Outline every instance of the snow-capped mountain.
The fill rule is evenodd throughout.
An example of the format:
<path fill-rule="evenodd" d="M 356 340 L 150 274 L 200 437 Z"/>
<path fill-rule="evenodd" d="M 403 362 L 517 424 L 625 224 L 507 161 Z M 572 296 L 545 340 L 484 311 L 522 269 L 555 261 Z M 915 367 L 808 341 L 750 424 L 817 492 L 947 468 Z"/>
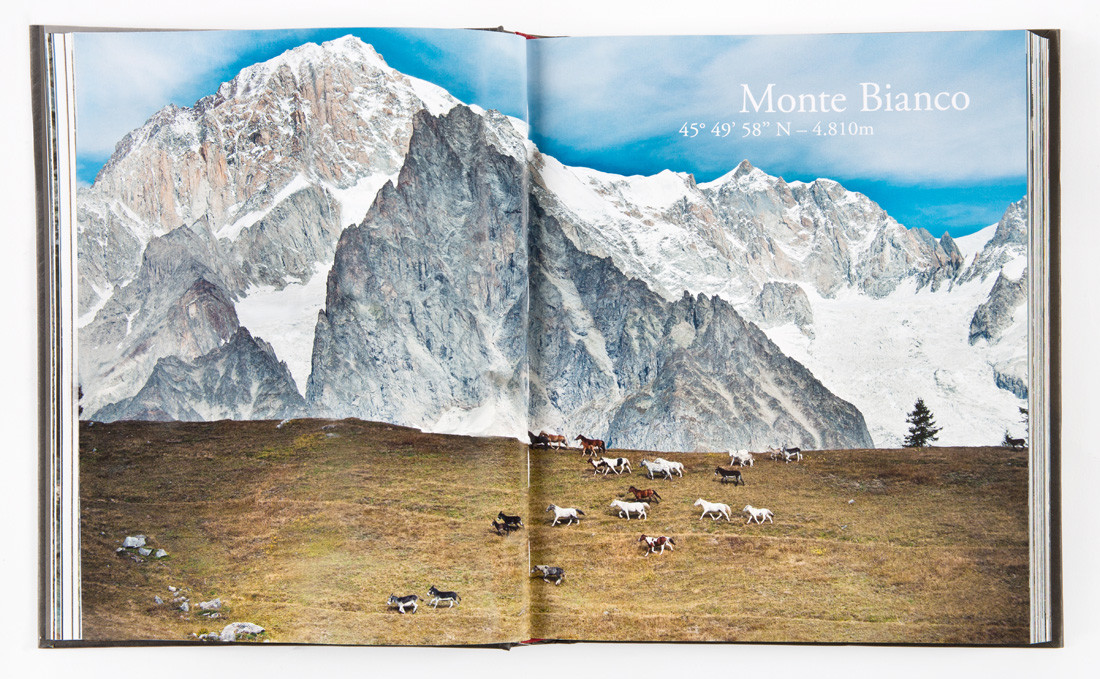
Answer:
<path fill-rule="evenodd" d="M 1013 208 L 982 242 L 905 229 L 868 198 L 828 180 L 787 183 L 745 163 L 706 185 L 677 172 L 629 178 L 564 165 L 532 148 L 523 122 L 459 102 L 441 89 L 395 71 L 369 46 L 351 37 L 319 45 L 305 45 L 245 71 L 191 108 L 167 107 L 122 140 L 92 186 L 79 194 L 80 367 L 84 412 L 97 419 L 352 416 L 457 433 L 523 435 L 526 429 L 555 429 L 609 438 L 617 445 L 664 450 L 718 450 L 779 444 L 846 447 L 895 444 L 915 397 L 923 396 L 944 427 L 941 443 L 994 443 L 1015 414 L 1025 379 L 1023 349 L 1021 210 Z"/>
<path fill-rule="evenodd" d="M 619 269 L 612 259 L 581 252 L 565 234 L 559 221 L 540 207 L 547 196 L 537 188 L 531 195 L 531 318 L 528 342 L 531 367 L 531 424 L 539 429 L 585 433 L 611 442 L 614 447 L 666 451 L 722 451 L 738 448 L 762 449 L 779 444 L 813 448 L 871 447 L 872 443 L 863 416 L 853 405 L 835 396 L 803 366 L 789 357 L 721 297 L 684 292 L 678 300 L 668 301 Z"/>
<path fill-rule="evenodd" d="M 851 286 L 877 299 L 890 293 L 906 278 L 922 274 L 931 284 L 953 276 L 963 262 L 950 238 L 941 243 L 922 229 L 907 230 L 864 195 L 846 190 L 834 181 L 823 179 L 807 184 L 770 176 L 744 160 L 736 169 L 713 181 L 699 186 L 691 175 L 666 171 L 657 175 L 625 177 L 583 168 L 566 167 L 551 157 L 539 155 L 533 164 L 535 182 L 547 190 L 546 210 L 557 217 L 570 237 L 583 250 L 599 256 L 610 256 L 624 273 L 644 280 L 667 299 L 675 299 L 685 289 L 719 295 L 738 306 L 758 295 L 767 281 L 788 280 L 808 284 L 826 297 Z"/>
<path fill-rule="evenodd" d="M 86 413 L 136 393 L 161 357 L 177 354 L 189 361 L 199 354 L 175 351 L 167 314 L 183 292 L 202 275 L 263 330 L 301 388 L 309 375 L 313 324 L 324 299 L 323 272 L 327 272 L 342 226 L 360 221 L 380 187 L 398 172 L 404 160 L 414 115 L 423 109 L 442 114 L 459 103 L 440 87 L 396 72 L 369 46 L 350 36 L 321 45 L 307 44 L 268 61 L 250 67 L 190 108 L 167 107 L 121 140 L 91 187 L 79 192 L 80 361 Z M 206 351 L 229 339 L 234 327 L 208 333 L 196 343 Z M 277 328 L 305 324 L 311 329 L 306 342 Z M 166 269 L 190 280 L 165 281 Z M 281 307 L 273 323 L 263 309 Z M 282 295 L 301 303 L 294 305 L 279 304 Z"/>
<path fill-rule="evenodd" d="M 829 180 L 787 183 L 745 163 L 713 182 L 698 185 L 690 175 L 667 172 L 652 176 L 627 177 L 565 166 L 546 155 L 535 160 L 533 182 L 541 203 L 576 247 L 595 256 L 610 257 L 620 269 L 671 301 L 684 292 L 721 296 L 762 327 L 784 353 L 798 360 L 838 396 L 856 405 L 866 418 L 876 445 L 899 445 L 906 430 L 905 416 L 917 398 L 924 398 L 944 428 L 939 442 L 969 445 L 998 443 L 1007 426 L 1018 422 L 1018 408 L 1026 380 L 1026 312 L 1019 282 L 1010 300 L 994 284 L 990 271 L 1018 280 L 1025 262 L 1026 206 L 1011 205 L 994 233 L 969 239 L 963 244 L 973 255 L 969 263 L 959 245 L 946 234 L 938 240 L 922 229 L 905 229 L 868 198 Z M 973 342 L 970 324 L 990 315 L 995 308 L 999 327 L 1012 328 L 990 342 Z"/>

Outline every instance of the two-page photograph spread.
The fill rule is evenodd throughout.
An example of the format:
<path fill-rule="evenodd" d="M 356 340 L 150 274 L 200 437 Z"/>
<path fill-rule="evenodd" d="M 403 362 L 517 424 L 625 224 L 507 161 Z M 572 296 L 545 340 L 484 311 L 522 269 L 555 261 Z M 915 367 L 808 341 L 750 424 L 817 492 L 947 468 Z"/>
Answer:
<path fill-rule="evenodd" d="M 348 29 L 160 32 L 44 31 L 46 224 L 54 264 L 47 310 L 54 344 L 48 478 L 44 643 L 251 642 L 371 645 L 511 645 L 541 641 L 647 641 L 1024 645 L 1051 641 L 1050 442 L 1046 40 L 1028 31 L 742 36 L 536 38 L 485 30 Z"/>

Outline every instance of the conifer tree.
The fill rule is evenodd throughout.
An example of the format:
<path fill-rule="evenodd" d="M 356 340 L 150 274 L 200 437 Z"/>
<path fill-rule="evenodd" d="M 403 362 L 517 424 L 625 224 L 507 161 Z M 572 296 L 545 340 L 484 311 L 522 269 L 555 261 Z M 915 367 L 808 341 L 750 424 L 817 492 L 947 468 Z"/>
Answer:
<path fill-rule="evenodd" d="M 909 433 L 904 442 L 904 447 L 923 447 L 938 439 L 937 435 L 943 427 L 936 427 L 933 414 L 924 403 L 922 398 L 918 398 L 913 409 L 909 414 L 906 421 L 910 424 Z"/>

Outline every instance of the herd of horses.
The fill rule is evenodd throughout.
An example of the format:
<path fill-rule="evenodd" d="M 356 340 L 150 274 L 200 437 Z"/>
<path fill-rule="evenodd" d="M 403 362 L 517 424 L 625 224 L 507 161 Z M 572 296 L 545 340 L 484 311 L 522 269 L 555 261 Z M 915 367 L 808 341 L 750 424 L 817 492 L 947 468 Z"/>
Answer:
<path fill-rule="evenodd" d="M 574 440 L 580 443 L 580 453 L 588 458 L 594 476 L 601 473 L 606 478 L 610 472 L 617 476 L 632 473 L 630 460 L 624 457 L 605 457 L 607 446 L 603 440 L 579 435 Z M 641 489 L 631 485 L 626 492 L 633 500 L 613 499 L 609 506 L 618 517 L 629 521 L 633 517 L 647 521 L 651 505 L 660 503 L 662 498 L 656 489 Z M 719 466 L 713 470 L 720 483 L 731 483 L 744 486 L 745 480 L 741 468 L 754 466 L 756 454 L 743 450 L 730 452 L 729 469 Z M 686 467 L 680 462 L 656 458 L 652 460 L 643 459 L 640 463 L 648 479 L 682 477 Z M 550 504 L 545 511 L 554 513 L 549 526 L 577 524 L 585 514 L 581 509 Z M 542 431 L 537 434 L 528 431 L 531 448 L 566 449 L 570 446 L 565 436 Z M 722 518 L 732 522 L 732 509 L 728 504 L 708 501 L 700 497 L 693 505 L 702 509 L 701 520 L 709 514 L 714 522 Z M 676 543 L 672 536 L 651 536 L 643 534 L 638 540 L 646 550 L 644 556 L 664 553 L 665 549 L 673 550 Z M 766 455 L 772 460 L 787 463 L 801 461 L 803 457 L 801 448 L 781 446 L 768 449 L 758 455 Z M 565 578 L 564 567 L 543 564 L 534 566 L 530 574 L 559 586 Z M 773 511 L 747 504 L 740 513 L 748 517 L 746 523 L 774 522 Z M 506 535 L 522 526 L 519 517 L 508 517 L 501 512 L 497 518 L 503 522 L 493 521 L 493 527 L 500 535 Z M 506 519 L 515 519 L 511 525 Z"/>
<path fill-rule="evenodd" d="M 595 457 L 606 452 L 607 446 L 603 440 L 578 435 L 574 440 L 580 442 L 581 455 L 588 456 L 594 475 L 602 473 L 604 477 L 613 472 L 616 476 L 632 473 L 630 460 L 624 457 Z M 660 503 L 662 498 L 656 489 L 641 489 L 631 485 L 624 495 L 633 496 L 632 502 L 614 498 L 609 506 L 621 518 L 629 521 L 633 515 L 647 521 L 651 505 Z M 730 452 L 730 469 L 715 467 L 713 476 L 719 476 L 719 482 L 745 486 L 745 480 L 741 470 L 732 467 L 754 467 L 754 454 L 744 450 Z M 685 466 L 680 462 L 656 458 L 651 461 L 645 458 L 640 463 L 649 479 L 683 477 Z M 550 504 L 544 512 L 554 514 L 549 526 L 578 524 L 586 514 L 581 509 Z M 638 541 L 645 549 L 644 556 L 663 554 L 666 548 L 674 551 L 675 540 L 672 536 L 642 534 Z M 524 528 L 522 517 L 500 511 L 491 524 L 493 531 L 504 537 Z M 732 522 L 732 509 L 728 504 L 708 501 L 700 497 L 693 505 L 702 509 L 699 521 L 709 515 L 716 521 L 722 518 Z M 536 434 L 528 432 L 532 448 L 561 449 L 570 447 L 565 436 L 543 432 Z M 565 580 L 565 570 L 560 566 L 536 565 L 531 568 L 531 575 L 558 586 Z M 417 595 L 398 596 L 391 594 L 387 604 L 402 614 L 408 609 L 415 613 L 421 598 Z M 790 462 L 803 460 L 800 448 L 777 447 L 764 451 L 772 460 Z M 457 592 L 437 590 L 433 585 L 428 591 L 431 606 L 438 607 L 438 603 L 448 603 L 451 608 L 461 600 Z M 770 510 L 746 505 L 740 514 L 749 516 L 745 524 L 773 522 L 774 515 Z"/>
<path fill-rule="evenodd" d="M 439 603 L 450 603 L 449 608 L 454 608 L 452 607 L 462 599 L 457 592 L 451 591 L 443 591 L 438 589 L 433 585 L 428 589 L 429 600 L 428 605 L 438 608 Z M 387 602 L 388 606 L 392 608 L 396 608 L 400 614 L 404 614 L 407 608 L 411 608 L 411 612 L 415 613 L 418 607 L 418 602 L 423 599 L 416 594 L 401 596 L 391 594 Z"/>

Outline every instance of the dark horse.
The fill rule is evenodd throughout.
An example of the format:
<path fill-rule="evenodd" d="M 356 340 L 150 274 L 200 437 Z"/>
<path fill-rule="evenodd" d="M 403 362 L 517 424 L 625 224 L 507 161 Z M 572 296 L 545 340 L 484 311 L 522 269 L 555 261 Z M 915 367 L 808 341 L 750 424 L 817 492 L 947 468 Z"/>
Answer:
<path fill-rule="evenodd" d="M 506 515 L 502 511 L 498 513 L 498 519 L 500 519 L 509 530 L 514 530 L 522 527 L 522 521 L 520 516 Z"/>
<path fill-rule="evenodd" d="M 529 431 L 528 433 L 531 443 L 529 444 L 533 447 L 537 447 L 539 446 L 548 448 L 551 442 L 548 436 L 543 433 L 537 435 Z"/>
<path fill-rule="evenodd" d="M 661 499 L 656 490 L 651 489 L 641 490 L 630 485 L 628 492 L 632 493 L 637 501 L 646 501 L 655 503 L 659 503 Z"/>
<path fill-rule="evenodd" d="M 745 485 L 745 483 L 741 473 L 739 470 L 727 470 L 720 467 L 715 467 L 715 474 L 721 477 L 719 482 L 723 483 L 727 482 L 731 478 L 735 486 L 740 482 L 740 485 Z"/>

